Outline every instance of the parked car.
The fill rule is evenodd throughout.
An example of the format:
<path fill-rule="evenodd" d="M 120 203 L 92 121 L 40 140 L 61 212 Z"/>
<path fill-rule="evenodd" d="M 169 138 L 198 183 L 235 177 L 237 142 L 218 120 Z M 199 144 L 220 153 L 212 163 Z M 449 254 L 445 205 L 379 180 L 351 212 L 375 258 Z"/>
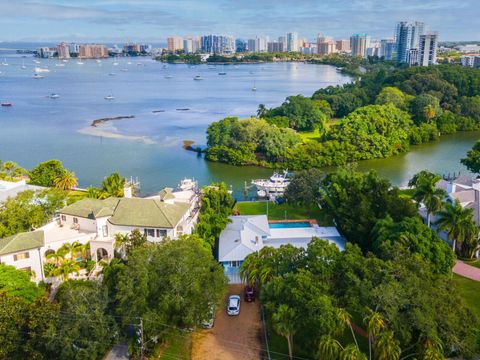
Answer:
<path fill-rule="evenodd" d="M 239 315 L 240 311 L 240 301 L 241 299 L 239 295 L 232 295 L 230 296 L 229 296 L 227 304 L 227 314 L 231 316 L 234 316 Z"/>
<path fill-rule="evenodd" d="M 255 291 L 253 287 L 246 285 L 244 291 L 244 298 L 245 302 L 251 302 L 255 301 Z"/>
<path fill-rule="evenodd" d="M 215 306 L 212 305 L 205 321 L 202 322 L 202 327 L 206 329 L 210 329 L 213 328 L 214 324 L 215 314 Z"/>

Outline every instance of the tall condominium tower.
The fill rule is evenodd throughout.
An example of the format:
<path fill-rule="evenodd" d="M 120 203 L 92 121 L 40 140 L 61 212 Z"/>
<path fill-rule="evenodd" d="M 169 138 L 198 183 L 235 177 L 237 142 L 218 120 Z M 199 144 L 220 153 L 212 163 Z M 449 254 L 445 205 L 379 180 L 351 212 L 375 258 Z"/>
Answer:
<path fill-rule="evenodd" d="M 419 46 L 418 61 L 418 65 L 423 66 L 428 66 L 436 63 L 437 54 L 438 38 L 438 33 L 429 33 L 424 35 L 420 35 Z"/>
<path fill-rule="evenodd" d="M 422 22 L 404 22 L 406 21 L 397 23 L 396 33 L 397 51 L 397 62 L 402 63 L 408 62 L 408 55 L 411 49 L 418 49 L 419 45 L 420 35 L 423 35 L 425 31 L 425 24 Z"/>
<path fill-rule="evenodd" d="M 291 33 L 288 33 L 287 36 L 287 52 L 296 52 L 299 50 L 298 45 L 298 34 L 295 32 Z"/>
<path fill-rule="evenodd" d="M 366 34 L 353 34 L 350 38 L 350 46 L 352 54 L 352 56 L 362 57 L 366 57 L 366 50 L 368 46 L 368 35 Z"/>

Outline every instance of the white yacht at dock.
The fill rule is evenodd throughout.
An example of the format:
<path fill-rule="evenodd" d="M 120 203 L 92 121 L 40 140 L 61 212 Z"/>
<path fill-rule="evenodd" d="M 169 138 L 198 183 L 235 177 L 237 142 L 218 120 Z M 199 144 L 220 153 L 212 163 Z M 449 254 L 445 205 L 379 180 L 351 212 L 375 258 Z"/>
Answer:
<path fill-rule="evenodd" d="M 257 194 L 261 197 L 266 197 L 271 195 L 280 196 L 284 194 L 287 188 L 290 183 L 288 176 L 288 170 L 284 170 L 283 173 L 276 172 L 268 179 L 256 179 L 251 182 L 257 189 Z"/>

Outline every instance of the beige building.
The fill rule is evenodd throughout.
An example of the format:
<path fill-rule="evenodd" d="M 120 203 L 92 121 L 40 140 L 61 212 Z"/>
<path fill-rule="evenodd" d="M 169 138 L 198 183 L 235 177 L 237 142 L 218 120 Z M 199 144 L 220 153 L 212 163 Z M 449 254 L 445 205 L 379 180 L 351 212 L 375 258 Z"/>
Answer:
<path fill-rule="evenodd" d="M 335 47 L 335 42 L 330 38 L 322 37 L 318 37 L 317 40 L 317 53 L 321 55 L 327 55 L 335 52 L 336 48 Z"/>
<path fill-rule="evenodd" d="M 341 52 L 349 52 L 350 50 L 350 41 L 348 40 L 343 39 L 341 40 L 337 40 L 336 43 L 336 51 Z"/>
<path fill-rule="evenodd" d="M 183 42 L 183 38 L 180 36 L 173 36 L 167 38 L 167 47 L 168 51 L 174 52 L 177 50 L 182 50 L 184 49 Z"/>
<path fill-rule="evenodd" d="M 57 50 L 58 58 L 61 59 L 69 59 L 70 57 L 70 50 L 69 45 L 65 43 L 60 43 L 62 44 L 57 45 Z"/>
<path fill-rule="evenodd" d="M 79 46 L 79 52 L 78 56 L 79 58 L 88 59 L 107 58 L 109 56 L 107 47 L 105 45 L 97 44 L 84 44 Z"/>

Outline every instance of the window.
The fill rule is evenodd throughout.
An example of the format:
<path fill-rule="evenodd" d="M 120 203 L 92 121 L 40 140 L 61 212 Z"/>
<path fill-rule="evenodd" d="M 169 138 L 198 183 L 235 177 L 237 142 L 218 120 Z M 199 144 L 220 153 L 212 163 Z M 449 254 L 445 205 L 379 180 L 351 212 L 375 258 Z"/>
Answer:
<path fill-rule="evenodd" d="M 65 215 L 61 215 L 61 219 L 62 221 L 66 221 L 66 216 Z"/>
<path fill-rule="evenodd" d="M 156 232 L 156 236 L 159 237 L 165 237 L 167 234 L 167 230 L 157 229 Z"/>
<path fill-rule="evenodd" d="M 155 235 L 155 230 L 153 229 L 144 229 L 144 234 L 149 237 L 154 237 Z"/>
<path fill-rule="evenodd" d="M 103 225 L 105 226 L 102 226 L 102 230 L 103 234 L 104 237 L 108 236 L 108 229 L 107 225 Z"/>
<path fill-rule="evenodd" d="M 78 218 L 77 217 L 73 217 L 73 222 L 74 224 L 78 224 Z"/>
<path fill-rule="evenodd" d="M 235 267 L 235 268 L 240 266 L 241 265 L 241 261 L 230 261 L 229 263 L 229 267 Z"/>
<path fill-rule="evenodd" d="M 28 259 L 29 257 L 29 252 L 25 252 L 23 253 L 15 254 L 14 257 L 14 261 L 22 260 L 24 259 Z"/>

